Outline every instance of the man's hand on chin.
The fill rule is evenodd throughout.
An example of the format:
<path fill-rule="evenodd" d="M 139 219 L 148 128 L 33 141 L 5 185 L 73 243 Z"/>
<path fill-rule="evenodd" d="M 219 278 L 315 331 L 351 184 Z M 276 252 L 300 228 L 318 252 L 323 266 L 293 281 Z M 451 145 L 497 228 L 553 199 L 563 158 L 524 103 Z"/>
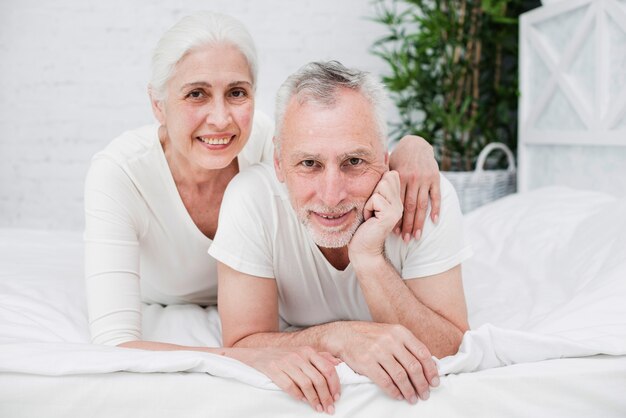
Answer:
<path fill-rule="evenodd" d="M 383 175 L 364 206 L 364 221 L 357 229 L 348 246 L 350 262 L 357 263 L 361 260 L 384 255 L 385 240 L 392 232 L 394 227 L 402 216 L 403 207 L 400 195 L 400 180 L 397 171 L 387 171 Z"/>

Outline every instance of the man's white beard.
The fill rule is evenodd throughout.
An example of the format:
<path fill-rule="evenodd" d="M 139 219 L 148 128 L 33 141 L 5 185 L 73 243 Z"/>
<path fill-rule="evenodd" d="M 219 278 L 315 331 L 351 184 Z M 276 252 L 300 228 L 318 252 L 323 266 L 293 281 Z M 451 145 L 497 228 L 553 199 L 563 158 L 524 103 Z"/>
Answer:
<path fill-rule="evenodd" d="M 298 210 L 298 218 L 310 233 L 315 243 L 319 246 L 325 248 L 340 248 L 348 245 L 352 237 L 360 225 L 364 222 L 363 211 L 364 204 L 350 203 L 352 204 L 341 205 L 333 208 L 321 206 L 307 206 L 303 207 Z M 318 224 L 314 226 L 311 220 L 312 212 L 322 213 L 330 215 L 335 214 L 343 214 L 356 209 L 356 218 L 347 230 L 340 232 L 345 226 L 343 225 L 335 228 L 324 227 Z"/>

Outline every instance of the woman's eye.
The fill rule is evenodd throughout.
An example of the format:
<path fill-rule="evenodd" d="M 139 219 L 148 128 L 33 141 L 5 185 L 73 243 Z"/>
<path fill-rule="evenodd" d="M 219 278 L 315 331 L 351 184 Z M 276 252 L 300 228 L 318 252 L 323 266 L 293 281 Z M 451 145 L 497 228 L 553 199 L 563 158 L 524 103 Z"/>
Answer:
<path fill-rule="evenodd" d="M 187 94 L 187 98 L 188 97 L 195 99 L 201 98 L 204 97 L 204 93 L 202 91 L 198 90 L 193 90 Z"/>

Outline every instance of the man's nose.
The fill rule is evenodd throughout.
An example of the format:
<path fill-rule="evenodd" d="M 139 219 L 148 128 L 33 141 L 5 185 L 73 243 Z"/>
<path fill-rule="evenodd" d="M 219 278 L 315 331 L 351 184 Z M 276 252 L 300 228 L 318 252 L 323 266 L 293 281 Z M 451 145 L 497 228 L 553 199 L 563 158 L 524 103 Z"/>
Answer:
<path fill-rule="evenodd" d="M 322 184 L 319 185 L 320 197 L 324 205 L 331 207 L 339 205 L 347 196 L 345 179 L 340 170 L 336 168 L 326 168 L 322 176 Z"/>
<path fill-rule="evenodd" d="M 223 100 L 213 100 L 208 106 L 207 110 L 206 123 L 211 126 L 217 130 L 221 130 L 225 129 L 229 126 L 232 121 L 229 105 Z"/>

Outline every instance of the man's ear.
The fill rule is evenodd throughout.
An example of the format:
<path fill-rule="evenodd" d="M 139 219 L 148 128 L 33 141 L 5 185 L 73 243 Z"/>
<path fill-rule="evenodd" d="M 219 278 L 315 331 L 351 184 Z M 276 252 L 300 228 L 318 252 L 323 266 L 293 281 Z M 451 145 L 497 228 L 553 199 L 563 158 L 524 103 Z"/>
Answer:
<path fill-rule="evenodd" d="M 152 110 L 155 117 L 161 125 L 165 125 L 165 113 L 163 105 L 165 103 L 161 100 L 157 100 L 154 92 L 151 86 L 148 86 L 148 93 L 151 104 Z"/>
<path fill-rule="evenodd" d="M 284 182 L 284 175 L 280 159 L 279 152 L 276 146 L 277 141 L 276 137 L 273 138 L 274 148 L 274 154 L 273 158 L 275 171 L 278 179 L 280 182 Z"/>

